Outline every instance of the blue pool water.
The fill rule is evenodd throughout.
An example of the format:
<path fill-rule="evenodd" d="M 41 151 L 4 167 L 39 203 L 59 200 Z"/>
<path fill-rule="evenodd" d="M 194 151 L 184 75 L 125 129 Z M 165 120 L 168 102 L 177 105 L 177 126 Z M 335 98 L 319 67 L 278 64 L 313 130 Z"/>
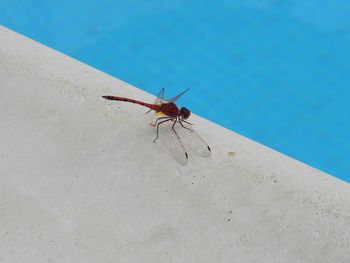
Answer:
<path fill-rule="evenodd" d="M 20 1 L 0 0 L 0 23 L 10 28 L 154 94 L 164 86 L 171 96 L 186 88 L 191 88 L 181 102 L 196 113 L 235 131 L 344 180 L 350 182 L 350 142 L 349 138 L 350 130 L 350 62 L 350 2 L 345 0 L 289 0 L 183 1 L 151 1 L 74 1 L 61 0 L 59 6 L 53 2 L 38 3 L 33 6 L 33 1 Z"/>

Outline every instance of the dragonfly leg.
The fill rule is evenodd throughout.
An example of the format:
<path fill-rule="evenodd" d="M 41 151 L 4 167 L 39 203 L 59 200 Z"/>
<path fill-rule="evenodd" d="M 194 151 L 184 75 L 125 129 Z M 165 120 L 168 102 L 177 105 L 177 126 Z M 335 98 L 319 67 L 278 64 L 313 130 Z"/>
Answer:
<path fill-rule="evenodd" d="M 193 130 L 189 128 L 185 126 L 184 126 L 182 122 L 188 123 L 188 124 L 193 125 L 189 123 L 183 120 L 179 119 L 179 122 L 183 128 L 187 129 L 191 131 Z"/>
<path fill-rule="evenodd" d="M 174 128 L 174 127 L 178 120 L 176 119 L 175 118 L 173 125 L 172 124 L 172 129 L 178 138 L 179 139 L 180 139 L 179 135 L 177 133 Z"/>
<path fill-rule="evenodd" d="M 158 137 L 159 133 L 159 128 L 160 124 L 164 123 L 168 121 L 173 120 L 173 118 L 171 117 L 163 117 L 158 118 L 157 122 L 158 120 L 164 118 L 162 119 L 167 118 L 167 119 L 162 121 L 157 124 L 157 135 L 153 142 L 154 143 L 156 142 L 159 136 Z"/>
<path fill-rule="evenodd" d="M 180 123 L 183 122 L 184 122 L 192 126 L 193 124 L 189 122 L 182 119 L 179 119 Z"/>
<path fill-rule="evenodd" d="M 169 118 L 167 115 L 166 117 L 162 117 L 158 118 L 157 119 L 154 124 L 152 123 L 150 123 L 150 125 L 155 127 L 157 124 L 159 120 L 165 119 L 169 119 Z"/>

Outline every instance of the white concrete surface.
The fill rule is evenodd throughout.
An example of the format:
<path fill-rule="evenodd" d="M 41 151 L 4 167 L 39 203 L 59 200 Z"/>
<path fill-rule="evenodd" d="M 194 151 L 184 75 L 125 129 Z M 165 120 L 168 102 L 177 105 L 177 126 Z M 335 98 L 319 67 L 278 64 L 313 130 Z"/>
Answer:
<path fill-rule="evenodd" d="M 343 182 L 196 116 L 190 116 L 197 130 L 212 147 L 212 157 L 208 160 L 191 155 L 187 166 L 178 165 L 161 144 L 153 144 L 154 131 L 144 113 L 146 109 L 130 104 L 109 102 L 99 97 L 105 94 L 127 96 L 152 102 L 153 96 L 9 30 L 1 26 L 0 36 L 0 262 L 189 262 L 350 262 L 350 186 Z M 174 95 L 178 91 L 167 91 Z"/>

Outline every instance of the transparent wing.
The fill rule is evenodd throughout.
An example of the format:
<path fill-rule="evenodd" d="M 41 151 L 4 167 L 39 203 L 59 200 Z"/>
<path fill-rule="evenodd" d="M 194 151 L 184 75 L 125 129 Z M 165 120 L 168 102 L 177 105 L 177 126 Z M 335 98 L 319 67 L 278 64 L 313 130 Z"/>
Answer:
<path fill-rule="evenodd" d="M 174 102 L 181 97 L 184 93 L 188 91 L 188 89 L 185 90 L 175 97 L 166 101 L 167 103 L 171 103 Z"/>
<path fill-rule="evenodd" d="M 182 121 L 183 127 L 180 123 L 176 123 L 176 124 L 174 128 L 175 130 L 178 134 L 184 146 L 192 151 L 198 155 L 206 158 L 210 156 L 211 154 L 211 150 L 209 146 L 197 133 L 191 126 L 183 122 Z"/>
<path fill-rule="evenodd" d="M 159 105 L 160 104 L 164 103 L 164 88 L 162 88 L 159 92 L 154 103 L 155 104 Z"/>
<path fill-rule="evenodd" d="M 188 154 L 185 147 L 184 146 L 181 141 L 176 135 L 172 129 L 173 121 L 171 120 L 169 121 L 164 123 L 159 126 L 159 139 L 163 145 L 167 148 L 170 153 L 177 161 L 179 163 L 182 165 L 186 165 L 188 161 Z"/>
<path fill-rule="evenodd" d="M 164 103 L 164 88 L 162 88 L 159 92 L 157 96 L 156 97 L 154 104 L 159 105 L 163 103 Z M 148 110 L 145 114 L 147 114 L 153 110 L 150 110 L 152 109 Z"/>

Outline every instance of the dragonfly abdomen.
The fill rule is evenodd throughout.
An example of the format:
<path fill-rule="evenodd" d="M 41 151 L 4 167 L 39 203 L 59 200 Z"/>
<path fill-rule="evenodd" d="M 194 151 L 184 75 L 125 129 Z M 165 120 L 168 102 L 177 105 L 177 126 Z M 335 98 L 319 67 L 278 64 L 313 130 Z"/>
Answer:
<path fill-rule="evenodd" d="M 159 105 L 151 104 L 147 103 L 132 99 L 122 97 L 114 96 L 101 96 L 104 98 L 108 100 L 111 100 L 122 101 L 137 104 L 148 108 L 157 112 L 160 111 L 160 107 Z"/>

